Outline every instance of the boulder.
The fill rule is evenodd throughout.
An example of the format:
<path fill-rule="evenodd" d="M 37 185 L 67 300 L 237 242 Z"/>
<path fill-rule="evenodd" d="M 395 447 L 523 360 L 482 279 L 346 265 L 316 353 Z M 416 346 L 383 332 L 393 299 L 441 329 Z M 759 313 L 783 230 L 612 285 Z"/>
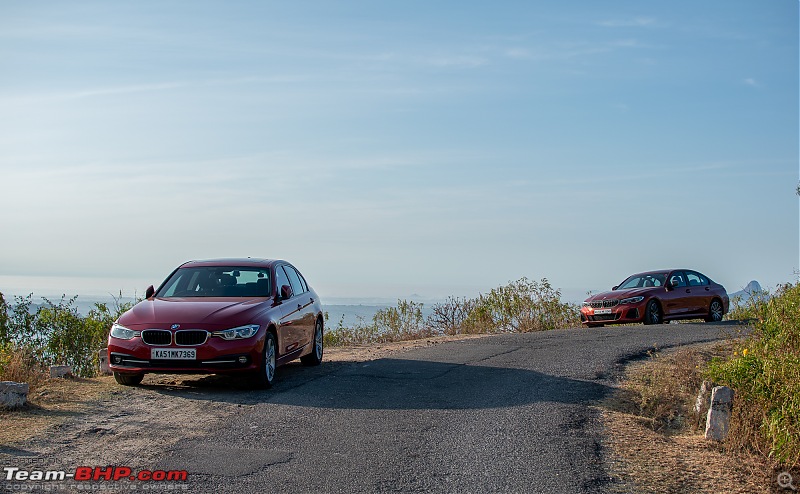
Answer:
<path fill-rule="evenodd" d="M 111 375 L 112 373 L 109 367 L 108 360 L 108 352 L 107 348 L 103 348 L 98 351 L 99 361 L 99 373 L 102 375 Z"/>
<path fill-rule="evenodd" d="M 72 370 L 70 366 L 64 365 L 55 365 L 50 367 L 50 378 L 63 378 L 72 376 Z"/>
<path fill-rule="evenodd" d="M 2 381 L 0 384 L 0 406 L 7 408 L 17 408 L 25 405 L 27 401 L 27 395 L 29 391 L 29 385 L 26 383 L 20 383 L 8 381 Z"/>

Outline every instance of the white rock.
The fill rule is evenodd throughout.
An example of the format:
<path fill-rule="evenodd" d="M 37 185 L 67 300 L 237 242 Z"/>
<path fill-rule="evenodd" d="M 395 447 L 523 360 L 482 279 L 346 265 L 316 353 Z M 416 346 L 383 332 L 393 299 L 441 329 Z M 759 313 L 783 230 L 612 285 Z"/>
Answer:
<path fill-rule="evenodd" d="M 717 441 L 721 441 L 725 439 L 728 433 L 734 395 L 734 391 L 730 388 L 726 386 L 719 386 L 713 388 L 711 395 L 711 402 L 707 417 L 705 433 L 705 438 Z"/>
<path fill-rule="evenodd" d="M 701 385 L 696 401 L 694 405 L 693 409 L 696 414 L 701 415 L 705 414 L 708 408 L 710 395 L 713 385 L 711 381 L 704 380 Z"/>

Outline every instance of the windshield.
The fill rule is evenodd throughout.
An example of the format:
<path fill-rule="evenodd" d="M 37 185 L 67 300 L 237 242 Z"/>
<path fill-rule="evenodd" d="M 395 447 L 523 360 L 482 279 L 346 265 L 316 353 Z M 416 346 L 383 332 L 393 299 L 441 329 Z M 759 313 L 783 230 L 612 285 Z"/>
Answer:
<path fill-rule="evenodd" d="M 657 287 L 664 286 L 666 275 L 665 273 L 648 273 L 646 274 L 635 275 L 626 279 L 618 288 L 619 289 L 645 288 L 650 287 Z"/>
<path fill-rule="evenodd" d="M 156 296 L 163 298 L 202 297 L 269 297 L 271 285 L 268 268 L 238 267 L 188 267 L 178 269 L 165 283 Z"/>

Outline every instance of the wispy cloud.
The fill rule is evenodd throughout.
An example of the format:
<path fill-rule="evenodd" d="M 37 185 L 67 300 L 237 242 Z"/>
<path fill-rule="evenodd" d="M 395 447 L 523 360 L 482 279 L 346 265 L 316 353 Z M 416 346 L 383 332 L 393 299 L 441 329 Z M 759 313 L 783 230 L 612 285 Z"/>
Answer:
<path fill-rule="evenodd" d="M 615 28 L 630 27 L 652 27 L 656 25 L 656 19 L 652 17 L 639 16 L 634 18 L 624 19 L 615 19 L 605 20 L 597 22 L 597 25 L 605 27 Z"/>
<path fill-rule="evenodd" d="M 425 62 L 431 65 L 441 67 L 466 68 L 475 68 L 488 64 L 488 59 L 484 57 L 474 56 L 442 56 L 440 57 L 434 57 L 426 58 Z"/>
<path fill-rule="evenodd" d="M 620 49 L 641 48 L 646 47 L 636 39 L 629 38 L 613 40 L 603 43 L 591 43 L 587 42 L 573 43 L 565 43 L 554 45 L 542 45 L 530 47 L 515 46 L 504 50 L 503 55 L 508 58 L 522 60 L 544 61 L 553 60 L 562 60 L 613 52 Z"/>
<path fill-rule="evenodd" d="M 742 81 L 745 85 L 752 87 L 760 87 L 760 85 L 755 79 L 751 78 L 747 78 Z"/>

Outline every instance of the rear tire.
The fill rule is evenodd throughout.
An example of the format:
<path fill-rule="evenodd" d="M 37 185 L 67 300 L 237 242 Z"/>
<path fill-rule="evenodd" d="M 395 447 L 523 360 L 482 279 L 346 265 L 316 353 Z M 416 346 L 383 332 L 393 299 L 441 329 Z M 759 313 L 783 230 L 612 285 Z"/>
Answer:
<path fill-rule="evenodd" d="M 275 378 L 277 355 L 277 346 L 274 334 L 268 331 L 265 338 L 264 347 L 261 363 L 259 370 L 255 376 L 255 386 L 263 389 L 267 389 L 272 387 Z"/>
<path fill-rule="evenodd" d="M 722 321 L 724 313 L 723 305 L 718 299 L 714 299 L 711 303 L 709 309 L 709 313 L 705 320 L 707 322 L 718 322 Z"/>
<path fill-rule="evenodd" d="M 116 383 L 127 386 L 135 386 L 140 384 L 143 380 L 144 374 L 129 374 L 125 373 L 113 372 Z"/>
<path fill-rule="evenodd" d="M 323 345 L 323 326 L 322 321 L 318 319 L 315 326 L 314 340 L 312 341 L 313 348 L 311 353 L 300 358 L 303 365 L 310 366 L 315 366 L 320 364 L 322 360 L 324 350 Z"/>
<path fill-rule="evenodd" d="M 663 321 L 663 317 L 660 306 L 656 300 L 650 300 L 646 306 L 645 315 L 643 323 L 646 325 L 655 324 L 661 324 Z"/>

